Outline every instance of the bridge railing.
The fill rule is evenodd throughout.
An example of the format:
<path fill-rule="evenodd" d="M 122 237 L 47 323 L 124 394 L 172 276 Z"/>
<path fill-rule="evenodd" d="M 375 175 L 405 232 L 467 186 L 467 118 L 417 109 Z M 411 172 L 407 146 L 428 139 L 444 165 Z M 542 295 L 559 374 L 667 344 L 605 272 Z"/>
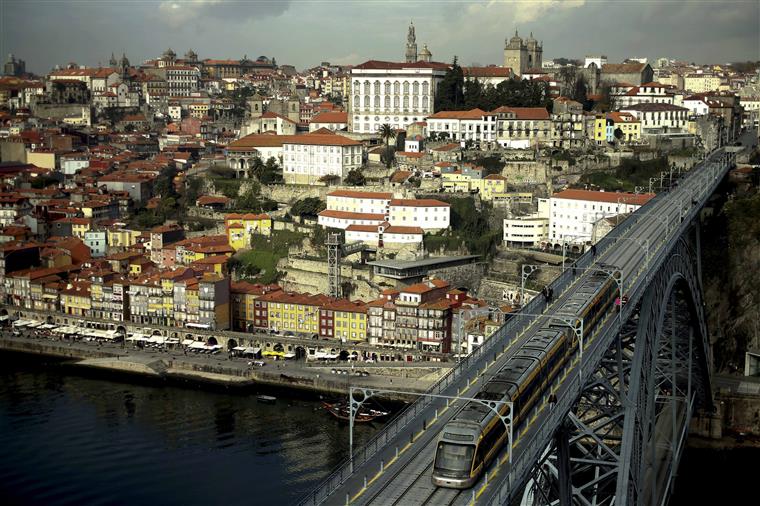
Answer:
<path fill-rule="evenodd" d="M 456 395 L 456 388 L 461 388 L 463 376 L 472 379 L 472 371 L 478 372 L 490 361 L 491 357 L 504 350 L 512 339 L 530 326 L 536 317 L 528 315 L 543 313 L 548 305 L 544 297 L 535 297 L 486 340 L 484 344 L 465 357 L 428 389 L 426 393 L 449 395 Z M 425 396 L 421 396 L 403 410 L 389 422 L 364 445 L 353 452 L 353 469 L 355 470 L 367 463 L 380 452 L 389 448 L 396 437 L 416 420 L 430 418 L 433 405 L 438 405 L 441 401 Z M 337 489 L 356 473 L 351 469 L 350 459 L 347 459 L 307 496 L 302 499 L 301 504 L 321 504 Z M 636 220 L 626 219 L 612 230 L 596 244 L 598 252 L 605 250 L 616 242 L 636 224 Z M 575 276 L 569 267 L 548 285 L 560 295 L 572 282 Z M 589 268 L 593 263 L 595 256 L 588 250 L 574 264 L 581 269 Z M 667 193 L 659 193 L 633 214 L 648 212 L 657 202 L 667 197 Z"/>
<path fill-rule="evenodd" d="M 557 428 L 580 394 L 585 380 L 579 373 L 566 380 L 567 389 L 557 402 L 537 431 L 532 434 L 530 439 L 520 444 L 526 449 L 512 463 L 512 467 L 509 472 L 502 475 L 498 483 L 494 483 L 495 487 L 489 503 L 494 506 L 505 504 L 509 499 L 514 487 L 521 485 L 522 478 L 528 475 L 553 436 Z M 643 295 L 649 284 L 649 279 L 645 276 L 638 279 L 634 285 L 630 287 L 630 302 L 621 319 L 615 319 L 592 344 L 592 348 L 585 353 L 581 366 L 583 371 L 591 371 L 601 359 L 609 345 L 619 332 L 619 321 L 626 321 L 636 303 Z M 683 221 L 669 236 L 665 244 L 655 250 L 650 260 L 650 269 L 656 272 L 665 261 L 676 242 L 690 228 L 690 223 L 697 215 L 702 207 L 718 185 L 730 166 L 725 163 L 719 165 L 718 177 L 703 189 L 697 200 L 699 205 L 692 206 Z M 661 193 L 656 199 L 666 198 Z M 699 168 L 708 166 L 700 164 Z"/>

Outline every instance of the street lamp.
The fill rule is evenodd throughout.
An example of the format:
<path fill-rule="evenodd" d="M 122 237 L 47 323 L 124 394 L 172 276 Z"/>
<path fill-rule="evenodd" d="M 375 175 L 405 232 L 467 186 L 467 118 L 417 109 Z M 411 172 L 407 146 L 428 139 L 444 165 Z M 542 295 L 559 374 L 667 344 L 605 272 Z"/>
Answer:
<path fill-rule="evenodd" d="M 583 235 L 563 235 L 562 239 L 562 251 L 563 255 L 562 260 L 562 268 L 564 272 L 565 266 L 566 254 L 567 240 L 573 238 L 581 238 L 581 237 L 585 238 L 587 236 Z"/>

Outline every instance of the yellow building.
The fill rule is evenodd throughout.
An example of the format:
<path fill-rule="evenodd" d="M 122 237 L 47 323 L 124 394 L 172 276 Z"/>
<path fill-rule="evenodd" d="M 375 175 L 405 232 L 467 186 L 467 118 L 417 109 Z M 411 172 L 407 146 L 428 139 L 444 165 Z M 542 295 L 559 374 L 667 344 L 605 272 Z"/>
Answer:
<path fill-rule="evenodd" d="M 492 200 L 495 194 L 502 194 L 506 192 L 507 186 L 507 181 L 505 177 L 498 174 L 491 174 L 481 179 L 475 179 L 471 181 L 471 185 L 472 189 L 478 189 L 481 199 L 486 200 Z"/>
<path fill-rule="evenodd" d="M 627 142 L 641 140 L 641 122 L 636 117 L 629 113 L 623 112 L 613 112 L 608 114 L 608 119 L 613 120 L 613 135 L 615 130 L 620 129 L 623 135 L 620 141 Z"/>
<path fill-rule="evenodd" d="M 270 216 L 266 214 L 228 214 L 225 218 L 225 223 L 229 245 L 236 251 L 243 249 L 249 249 L 253 235 L 257 234 L 269 236 L 272 230 L 272 220 Z"/>
<path fill-rule="evenodd" d="M 442 173 L 441 176 L 442 186 L 446 192 L 451 192 L 455 193 L 459 192 L 466 193 L 470 191 L 471 187 L 471 176 L 467 174 L 463 174 L 461 170 L 447 173 Z"/>
<path fill-rule="evenodd" d="M 294 333 L 318 334 L 319 330 L 320 307 L 332 300 L 328 297 L 320 294 L 316 295 L 292 293 L 277 291 L 260 296 L 255 302 L 256 309 L 262 312 L 262 317 L 256 327 L 261 328 L 266 328 L 285 333 Z"/>
<path fill-rule="evenodd" d="M 600 115 L 595 117 L 594 122 L 593 137 L 593 141 L 597 144 L 602 144 L 607 141 L 607 119 L 606 115 Z"/>
<path fill-rule="evenodd" d="M 264 285 L 242 281 L 231 283 L 231 306 L 232 330 L 247 332 L 252 332 L 256 324 L 256 319 L 261 320 L 261 309 L 256 315 L 255 301 L 261 296 L 273 292 L 282 290 L 278 285 Z"/>
<path fill-rule="evenodd" d="M 189 111 L 191 116 L 195 118 L 202 118 L 208 116 L 210 105 L 203 103 L 193 103 L 188 106 Z"/>
<path fill-rule="evenodd" d="M 68 286 L 60 291 L 60 301 L 62 312 L 67 315 L 80 316 L 86 316 L 92 308 L 90 290 L 91 283 L 86 281 L 78 281 Z"/>
<path fill-rule="evenodd" d="M 360 301 L 353 302 L 346 299 L 341 299 L 324 305 L 321 309 L 321 313 L 320 320 L 323 322 L 320 328 L 320 335 L 323 337 L 339 339 L 344 342 L 349 341 L 366 341 L 367 337 L 367 305 Z"/>
<path fill-rule="evenodd" d="M 127 248 L 136 244 L 137 240 L 141 233 L 141 231 L 124 229 L 107 229 L 107 242 L 109 247 L 114 248 Z"/>

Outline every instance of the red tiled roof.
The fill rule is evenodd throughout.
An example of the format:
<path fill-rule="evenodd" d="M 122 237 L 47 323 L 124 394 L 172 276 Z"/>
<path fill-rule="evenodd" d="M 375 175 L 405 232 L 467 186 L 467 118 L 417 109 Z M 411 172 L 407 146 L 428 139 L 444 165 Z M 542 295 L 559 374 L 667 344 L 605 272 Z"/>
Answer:
<path fill-rule="evenodd" d="M 367 192 L 347 190 L 336 190 L 327 194 L 328 197 L 345 197 L 361 199 L 384 200 L 389 200 L 393 198 L 393 194 L 385 192 Z"/>
<path fill-rule="evenodd" d="M 433 199 L 392 199 L 389 206 L 423 207 L 450 207 L 449 203 Z"/>
<path fill-rule="evenodd" d="M 441 111 L 436 113 L 432 115 L 427 118 L 428 120 L 433 119 L 479 119 L 488 114 L 488 113 L 480 109 L 476 108 L 471 110 L 465 111 Z"/>
<path fill-rule="evenodd" d="M 515 114 L 516 119 L 523 120 L 545 120 L 550 118 L 548 111 L 542 107 L 514 107 L 502 106 L 491 112 L 494 113 L 511 113 Z"/>
<path fill-rule="evenodd" d="M 427 69 L 446 70 L 450 68 L 450 65 L 446 63 L 436 62 L 424 62 L 420 61 L 412 63 L 393 62 L 374 60 L 370 60 L 355 67 L 355 69 L 370 70 L 391 70 L 414 69 Z"/>
<path fill-rule="evenodd" d="M 333 111 L 335 112 L 324 112 L 317 115 L 312 118 L 310 122 L 313 123 L 347 123 L 348 121 L 347 112 Z"/>
<path fill-rule="evenodd" d="M 362 220 L 374 220 L 380 222 L 385 221 L 385 215 L 383 214 L 350 212 L 346 211 L 330 210 L 324 210 L 319 213 L 319 216 L 331 217 L 339 219 Z"/>
<path fill-rule="evenodd" d="M 463 67 L 462 69 L 465 77 L 481 78 L 490 77 L 510 77 L 512 74 L 512 69 L 508 67 L 487 66 L 489 67 Z"/>
<path fill-rule="evenodd" d="M 655 196 L 655 194 L 638 194 L 614 192 L 607 192 L 573 189 L 567 189 L 552 195 L 552 198 L 593 201 L 611 203 L 621 203 L 633 205 L 643 205 Z"/>

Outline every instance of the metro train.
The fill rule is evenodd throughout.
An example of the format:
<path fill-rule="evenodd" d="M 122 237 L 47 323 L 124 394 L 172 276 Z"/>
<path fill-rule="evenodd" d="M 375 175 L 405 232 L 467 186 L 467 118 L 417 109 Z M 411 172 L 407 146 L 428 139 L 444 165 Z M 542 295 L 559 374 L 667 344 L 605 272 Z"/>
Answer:
<path fill-rule="evenodd" d="M 497 374 L 488 381 L 475 397 L 479 399 L 512 402 L 514 407 L 513 434 L 517 434 L 517 429 L 544 394 L 555 378 L 577 351 L 578 343 L 576 332 L 563 320 L 547 318 L 547 322 L 529 338 L 516 354 L 507 361 Z M 505 426 L 492 410 L 477 402 L 470 401 L 443 427 L 437 443 L 432 476 L 433 484 L 440 487 L 463 489 L 472 487 L 498 453 L 508 437 Z M 563 315 L 572 315 L 575 326 L 580 326 L 582 320 L 584 335 L 591 335 L 599 322 L 613 306 L 617 293 L 617 284 L 605 271 L 595 271 L 588 278 L 584 279 L 574 293 L 555 310 Z M 502 416 L 509 413 L 509 405 L 503 405 L 499 410 Z"/>

